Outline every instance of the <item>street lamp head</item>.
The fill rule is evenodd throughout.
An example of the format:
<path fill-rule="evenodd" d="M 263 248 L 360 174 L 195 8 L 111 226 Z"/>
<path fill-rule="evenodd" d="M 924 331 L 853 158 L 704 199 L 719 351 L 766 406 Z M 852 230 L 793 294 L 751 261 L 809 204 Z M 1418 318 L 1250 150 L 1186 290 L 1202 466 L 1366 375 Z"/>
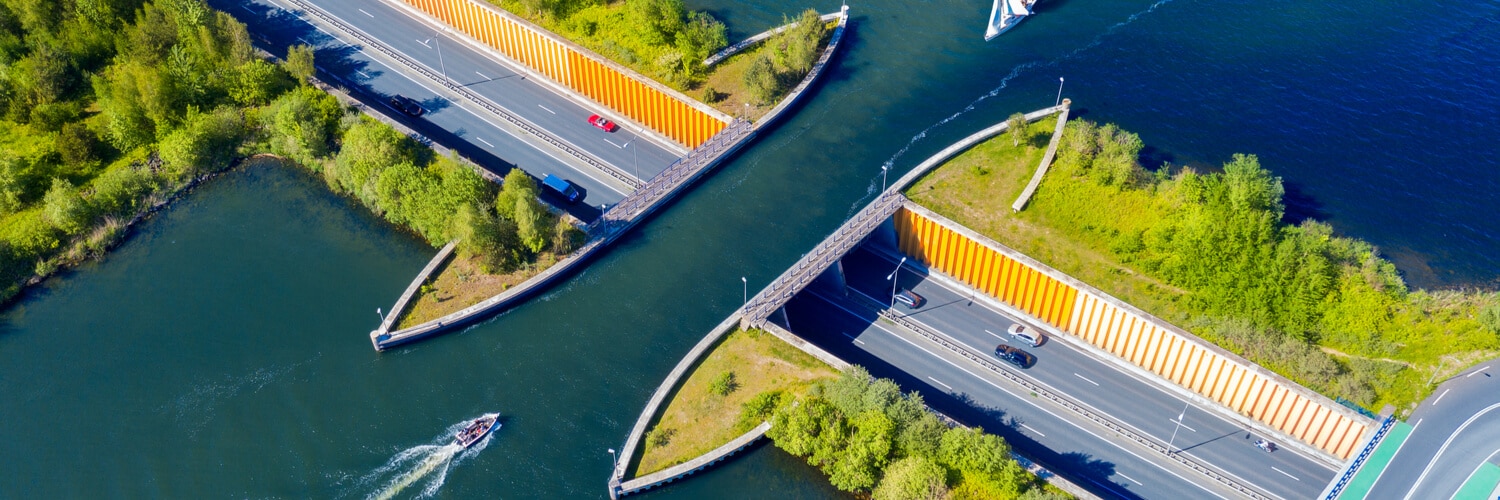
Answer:
<path fill-rule="evenodd" d="M 907 259 L 906 257 L 902 257 L 898 263 L 898 267 L 903 264 Z"/>
<path fill-rule="evenodd" d="M 742 277 L 742 282 L 748 283 L 747 282 L 747 281 L 746 277 Z"/>
<path fill-rule="evenodd" d="M 609 451 L 607 452 L 614 454 L 612 453 L 616 453 L 616 452 L 613 448 L 611 448 L 607 450 Z"/>

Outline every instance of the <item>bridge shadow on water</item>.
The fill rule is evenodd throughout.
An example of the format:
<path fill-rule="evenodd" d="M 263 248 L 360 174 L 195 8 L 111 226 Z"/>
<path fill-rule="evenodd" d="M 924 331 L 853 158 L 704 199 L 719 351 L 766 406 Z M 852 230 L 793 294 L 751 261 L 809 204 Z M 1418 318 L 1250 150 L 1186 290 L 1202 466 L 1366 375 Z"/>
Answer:
<path fill-rule="evenodd" d="M 1027 422 L 1003 408 L 983 403 L 966 393 L 951 393 L 932 380 L 913 375 L 858 346 L 850 333 L 863 331 L 877 321 L 872 314 L 857 319 L 847 314 L 829 314 L 832 307 L 822 299 L 808 296 L 806 290 L 791 299 L 785 308 L 786 316 L 777 313 L 771 317 L 773 321 L 841 359 L 865 367 L 873 376 L 892 379 L 905 390 L 920 393 L 928 406 L 967 426 L 977 427 L 1003 438 L 1015 450 L 1053 473 L 1066 478 L 1096 494 L 1108 498 L 1136 499 L 1141 497 L 1128 490 L 1126 485 L 1116 482 L 1115 464 L 1079 450 L 1064 450 L 1052 449 L 1022 432 L 1022 425 Z M 825 295 L 840 293 L 823 288 L 819 291 Z"/>

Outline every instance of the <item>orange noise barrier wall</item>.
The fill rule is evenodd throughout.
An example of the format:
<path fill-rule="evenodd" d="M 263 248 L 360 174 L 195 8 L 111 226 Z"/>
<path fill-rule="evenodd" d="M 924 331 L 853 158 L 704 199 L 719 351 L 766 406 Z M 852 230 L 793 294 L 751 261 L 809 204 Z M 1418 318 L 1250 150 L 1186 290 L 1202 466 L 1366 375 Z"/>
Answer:
<path fill-rule="evenodd" d="M 1348 459 L 1371 422 L 1333 402 L 1160 321 L 1117 305 L 1117 300 L 1044 266 L 990 241 L 977 241 L 953 223 L 906 207 L 894 215 L 899 250 L 933 269 L 951 276 L 1053 326 L 1191 390 L 1342 459 Z"/>
<path fill-rule="evenodd" d="M 401 0 L 406 3 L 457 29 L 560 84 L 589 97 L 657 131 L 690 148 L 696 147 L 727 126 L 727 122 L 699 108 L 674 92 L 667 91 L 619 68 L 601 57 L 586 51 L 510 14 L 475 0 Z"/>

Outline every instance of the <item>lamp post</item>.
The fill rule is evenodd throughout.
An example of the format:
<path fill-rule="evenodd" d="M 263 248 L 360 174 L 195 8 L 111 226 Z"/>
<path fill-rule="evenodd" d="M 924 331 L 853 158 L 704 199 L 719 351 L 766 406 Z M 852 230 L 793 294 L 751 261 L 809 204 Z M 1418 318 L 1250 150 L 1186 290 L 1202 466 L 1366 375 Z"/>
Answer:
<path fill-rule="evenodd" d="M 435 32 L 435 36 L 427 39 L 433 41 L 437 51 L 440 63 L 440 71 L 441 71 L 445 81 L 445 85 L 447 79 L 446 74 L 445 67 L 441 53 L 440 43 L 438 33 Z M 424 46 L 426 43 L 424 40 Z"/>
<path fill-rule="evenodd" d="M 612 455 L 612 468 L 611 475 L 613 478 L 613 475 L 618 468 L 618 460 L 616 450 L 610 447 L 607 451 Z"/>
<path fill-rule="evenodd" d="M 1185 417 L 1185 413 L 1190 405 L 1190 403 L 1186 403 L 1183 411 L 1175 421 L 1176 427 L 1174 427 L 1174 432 L 1169 440 L 1168 451 L 1169 454 L 1176 453 L 1172 450 L 1175 437 L 1178 432 L 1183 425 L 1183 421 Z"/>
<path fill-rule="evenodd" d="M 638 181 L 644 182 L 639 173 L 638 154 L 635 149 L 631 149 L 632 153 L 635 177 L 636 177 Z M 637 134 L 623 144 L 620 148 L 627 148 L 635 139 L 639 138 L 639 135 Z"/>
<path fill-rule="evenodd" d="M 742 277 L 742 307 L 748 304 L 748 283 L 746 277 Z"/>
<path fill-rule="evenodd" d="M 881 167 L 882 171 L 882 188 L 881 193 L 884 193 L 887 188 L 887 179 L 889 167 L 890 166 L 884 165 Z"/>
<path fill-rule="evenodd" d="M 892 294 L 890 308 L 894 310 L 895 299 L 899 280 L 896 278 L 902 265 L 903 265 L 907 257 L 902 257 L 898 263 L 898 264 L 891 274 L 886 277 L 887 281 L 892 281 Z"/>
<path fill-rule="evenodd" d="M 1054 106 L 1060 105 L 1061 97 L 1060 97 L 1063 87 L 1064 81 L 1064 77 L 1059 77 L 1059 87 L 1056 101 Z"/>

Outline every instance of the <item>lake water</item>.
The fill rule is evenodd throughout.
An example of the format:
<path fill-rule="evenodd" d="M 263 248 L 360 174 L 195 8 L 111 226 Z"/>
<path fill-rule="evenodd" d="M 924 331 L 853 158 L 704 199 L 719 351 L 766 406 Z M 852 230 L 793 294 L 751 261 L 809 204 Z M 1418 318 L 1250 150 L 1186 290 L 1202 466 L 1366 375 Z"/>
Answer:
<path fill-rule="evenodd" d="M 429 492 L 438 497 L 604 498 L 610 458 L 656 385 L 693 343 L 739 305 L 741 275 L 756 292 L 870 198 L 888 162 L 899 175 L 935 151 L 1012 113 L 1052 105 L 1060 76 L 1081 115 L 1134 130 L 1172 162 L 1212 167 L 1238 152 L 1254 153 L 1292 187 L 1292 215 L 1328 219 L 1341 233 L 1372 240 L 1394 258 L 1410 281 L 1423 287 L 1496 286 L 1500 268 L 1500 104 L 1500 3 L 1441 1 L 1418 8 L 1394 2 L 1043 1 L 1037 16 L 989 44 L 980 40 L 988 1 L 881 1 L 852 5 L 855 24 L 847 49 L 824 83 L 797 113 L 576 276 L 532 303 L 467 330 L 386 353 L 372 351 L 366 333 L 433 251 L 294 170 L 268 166 L 241 168 L 202 187 L 139 229 L 107 259 L 48 281 L 0 314 L 0 497 L 43 498 L 405 497 Z M 813 469 L 767 446 L 702 475 L 647 496 L 682 498 L 819 498 L 836 495 Z M 736 38 L 767 27 L 806 4 L 780 0 L 744 3 L 716 0 L 689 2 L 727 19 Z M 504 425 L 482 449 L 454 455 L 441 449 L 447 428 L 486 412 L 501 412 Z"/>

